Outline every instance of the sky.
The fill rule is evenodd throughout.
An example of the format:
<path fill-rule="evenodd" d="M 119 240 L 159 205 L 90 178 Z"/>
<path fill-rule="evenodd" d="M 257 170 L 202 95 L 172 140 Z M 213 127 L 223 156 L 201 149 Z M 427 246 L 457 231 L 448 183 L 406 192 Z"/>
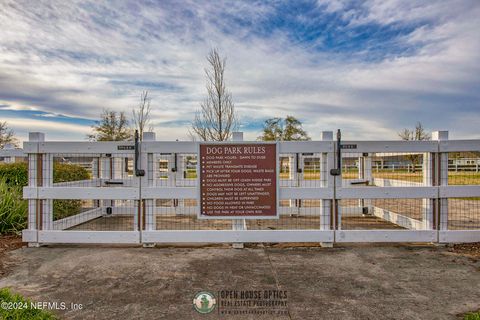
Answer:
<path fill-rule="evenodd" d="M 471 139 L 480 137 L 480 0 L 418 1 L 390 0 L 346 1 L 339 0 L 295 1 L 16 1 L 2 0 L 0 4 L 0 121 L 6 121 L 21 140 L 26 140 L 30 131 L 45 132 L 48 140 L 84 140 L 104 109 L 126 112 L 129 118 L 143 90 L 148 90 L 152 101 L 152 124 L 159 140 L 188 140 L 188 127 L 206 94 L 205 81 L 206 54 L 214 47 L 226 58 L 226 84 L 232 95 L 245 139 L 254 140 L 260 134 L 263 122 L 270 117 L 296 116 L 313 139 L 320 139 L 320 132 L 342 129 L 344 138 L 369 140 L 397 139 L 399 131 L 420 121 L 429 131 L 450 130 L 450 139 Z"/>

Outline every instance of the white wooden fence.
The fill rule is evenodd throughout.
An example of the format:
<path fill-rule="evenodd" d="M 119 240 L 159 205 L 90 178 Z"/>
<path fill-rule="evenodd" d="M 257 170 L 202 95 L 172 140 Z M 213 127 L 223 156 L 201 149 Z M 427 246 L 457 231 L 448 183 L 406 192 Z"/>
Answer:
<path fill-rule="evenodd" d="M 135 176 L 133 142 L 46 142 L 42 133 L 31 133 L 29 141 L 24 143 L 24 153 L 28 155 L 29 171 L 29 186 L 24 188 L 24 198 L 29 200 L 28 229 L 23 231 L 23 240 L 33 245 L 48 243 L 141 243 L 148 245 L 155 243 L 225 242 L 232 243 L 255 242 L 318 242 L 328 244 L 336 242 L 480 242 L 480 176 L 474 171 L 455 175 L 448 169 L 448 154 L 469 152 L 469 157 L 480 152 L 480 140 L 448 140 L 448 131 L 433 132 L 431 141 L 342 141 L 342 162 L 356 162 L 355 168 L 346 166 L 341 176 L 332 176 L 329 171 L 335 168 L 338 146 L 331 132 L 322 132 L 322 141 L 294 142 L 279 142 L 280 157 L 288 164 L 280 177 L 280 220 L 200 220 L 196 218 L 197 180 L 193 168 L 197 150 L 197 142 L 167 142 L 155 141 L 154 133 L 146 133 L 140 145 L 139 167 L 145 171 L 145 176 Z M 90 179 L 70 182 L 55 182 L 53 163 L 82 158 L 89 163 Z M 382 157 L 394 157 L 407 161 L 417 162 L 417 172 L 378 172 L 371 162 Z M 306 167 L 312 158 L 318 159 L 319 166 Z"/>

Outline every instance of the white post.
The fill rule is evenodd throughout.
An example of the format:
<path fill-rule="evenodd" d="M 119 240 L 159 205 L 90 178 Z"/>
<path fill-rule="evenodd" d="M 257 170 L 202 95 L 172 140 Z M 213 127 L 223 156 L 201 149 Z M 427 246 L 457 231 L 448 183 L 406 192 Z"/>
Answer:
<path fill-rule="evenodd" d="M 433 199 L 422 199 L 422 208 L 423 212 L 422 217 L 423 230 L 431 230 L 433 225 Z M 433 153 L 423 153 L 423 186 L 433 186 L 432 171 Z"/>
<path fill-rule="evenodd" d="M 43 170 L 42 179 L 43 177 L 42 187 L 51 187 L 53 184 L 53 154 L 43 154 L 42 160 L 43 162 L 42 166 Z M 53 230 L 53 199 L 42 199 L 43 207 L 43 211 L 42 215 L 43 219 L 43 230 Z"/>
<path fill-rule="evenodd" d="M 435 176 L 433 171 L 435 160 L 435 153 L 423 153 L 423 186 L 432 186 L 436 185 Z M 433 228 L 434 214 L 433 210 L 434 206 L 434 199 L 422 199 L 423 214 L 422 216 L 423 230 L 432 230 Z M 432 140 L 438 137 L 435 132 L 432 135 Z"/>
<path fill-rule="evenodd" d="M 247 230 L 246 220 L 244 219 L 233 219 L 232 222 L 232 230 Z M 243 132 L 233 132 L 232 137 L 232 141 L 239 142 L 243 141 Z M 244 243 L 233 243 L 232 247 L 238 249 L 244 248 Z"/>
<path fill-rule="evenodd" d="M 334 184 L 334 177 L 329 173 L 330 169 L 334 164 L 334 153 L 333 151 L 329 153 L 321 153 L 320 158 L 320 167 L 321 187 L 327 188 L 332 188 Z M 330 230 L 331 220 L 332 200 L 328 200 L 322 199 L 320 202 L 320 230 Z M 333 141 L 333 131 L 323 131 L 321 134 L 321 141 Z M 322 242 L 320 246 L 327 247 L 333 247 L 333 242 Z"/>
<path fill-rule="evenodd" d="M 39 247 L 38 238 L 38 231 L 41 227 L 41 221 L 37 221 L 37 213 L 39 216 L 42 209 L 42 201 L 38 199 L 28 199 L 28 229 L 37 231 L 37 242 L 29 242 L 27 246 L 34 247 Z M 29 187 L 39 187 L 43 181 L 41 181 L 38 179 L 38 171 L 41 170 L 40 166 L 41 156 L 37 153 L 32 154 L 28 154 L 29 169 L 28 176 L 28 183 Z M 39 142 L 45 141 L 45 134 L 38 132 L 29 132 L 29 142 L 37 142 L 37 152 Z"/>
<path fill-rule="evenodd" d="M 440 198 L 439 201 L 439 213 L 438 230 L 448 230 L 448 198 Z M 448 153 L 444 152 L 445 153 L 439 153 L 439 157 L 440 175 L 439 180 L 437 181 L 440 186 L 448 186 Z M 444 141 L 448 140 L 448 131 L 436 131 L 432 133 L 432 140 L 437 141 Z"/>
<path fill-rule="evenodd" d="M 142 187 L 154 187 L 156 164 L 153 163 L 154 155 L 151 153 L 146 153 L 142 147 L 141 161 L 142 169 L 145 169 L 147 175 L 143 178 L 140 177 L 141 181 L 140 193 L 142 189 Z M 156 199 L 145 199 L 145 208 L 144 216 L 145 222 L 145 231 L 152 231 L 156 230 L 156 217 L 155 213 L 156 209 Z M 155 141 L 156 137 L 154 132 L 144 132 L 142 142 Z M 156 243 L 143 243 L 143 247 L 154 247 Z M 140 199 L 142 199 L 141 193 L 140 194 Z"/>

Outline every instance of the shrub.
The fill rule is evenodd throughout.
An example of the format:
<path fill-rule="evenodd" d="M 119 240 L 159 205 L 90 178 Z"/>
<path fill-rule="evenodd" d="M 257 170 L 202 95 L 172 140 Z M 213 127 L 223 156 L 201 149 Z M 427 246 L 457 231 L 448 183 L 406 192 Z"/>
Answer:
<path fill-rule="evenodd" d="M 82 167 L 77 165 L 64 163 L 54 163 L 53 178 L 54 183 L 65 182 L 76 181 L 81 180 L 85 180 L 90 178 L 88 171 Z"/>
<path fill-rule="evenodd" d="M 0 234 L 9 233 L 16 233 L 26 228 L 27 222 L 27 216 L 28 206 L 27 201 L 22 199 L 22 188 L 17 186 L 9 186 L 7 183 L 5 178 L 0 178 Z"/>
<path fill-rule="evenodd" d="M 76 181 L 89 179 L 90 176 L 87 170 L 77 165 L 62 163 L 54 163 L 53 177 L 54 183 Z M 80 213 L 82 205 L 82 200 L 53 200 L 53 219 L 56 220 Z"/>
<path fill-rule="evenodd" d="M 20 163 L 16 163 L 0 164 L 0 178 L 4 178 L 6 183 L 10 186 L 16 186 L 23 187 L 28 185 L 28 165 L 25 161 Z M 72 164 L 55 162 L 53 169 L 53 183 L 66 182 L 89 179 L 90 176 L 87 170 L 80 166 Z"/>
<path fill-rule="evenodd" d="M 0 164 L 0 178 L 4 178 L 5 183 L 10 186 L 24 187 L 28 185 L 28 164 L 25 162 L 21 162 L 17 163 Z"/>
<path fill-rule="evenodd" d="M 29 319 L 36 320 L 52 320 L 57 318 L 49 312 L 39 309 L 37 309 L 32 305 L 30 300 L 24 298 L 18 294 L 11 293 L 9 289 L 5 288 L 0 289 L 0 303 L 5 305 L 7 308 L 0 307 L 0 319 L 10 319 L 25 320 Z M 8 308 L 8 304 L 12 304 L 12 308 Z M 13 304 L 18 307 L 13 308 Z"/>
<path fill-rule="evenodd" d="M 464 316 L 464 320 L 480 320 L 480 309 L 479 311 L 465 314 Z"/>
<path fill-rule="evenodd" d="M 26 227 L 28 206 L 26 201 L 22 199 L 22 187 L 28 185 L 28 163 L 13 163 L 11 164 L 0 164 L 0 193 L 0 233 L 18 232 Z M 53 178 L 54 183 L 61 182 L 65 182 L 89 179 L 89 174 L 87 170 L 77 165 L 62 163 L 54 163 Z M 80 212 L 82 204 L 82 200 L 53 200 L 53 208 L 54 220 L 60 219 Z"/>

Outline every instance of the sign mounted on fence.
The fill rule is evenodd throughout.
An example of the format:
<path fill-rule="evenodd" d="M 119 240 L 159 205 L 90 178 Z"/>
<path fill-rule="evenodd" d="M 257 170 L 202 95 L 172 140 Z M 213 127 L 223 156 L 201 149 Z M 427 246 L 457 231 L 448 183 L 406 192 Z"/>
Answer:
<path fill-rule="evenodd" d="M 133 145 L 119 145 L 118 147 L 117 145 L 117 150 L 135 150 L 135 146 Z"/>
<path fill-rule="evenodd" d="M 199 143 L 198 169 L 199 189 L 199 218 L 224 219 L 267 219 L 278 218 L 278 149 L 276 143 Z"/>

